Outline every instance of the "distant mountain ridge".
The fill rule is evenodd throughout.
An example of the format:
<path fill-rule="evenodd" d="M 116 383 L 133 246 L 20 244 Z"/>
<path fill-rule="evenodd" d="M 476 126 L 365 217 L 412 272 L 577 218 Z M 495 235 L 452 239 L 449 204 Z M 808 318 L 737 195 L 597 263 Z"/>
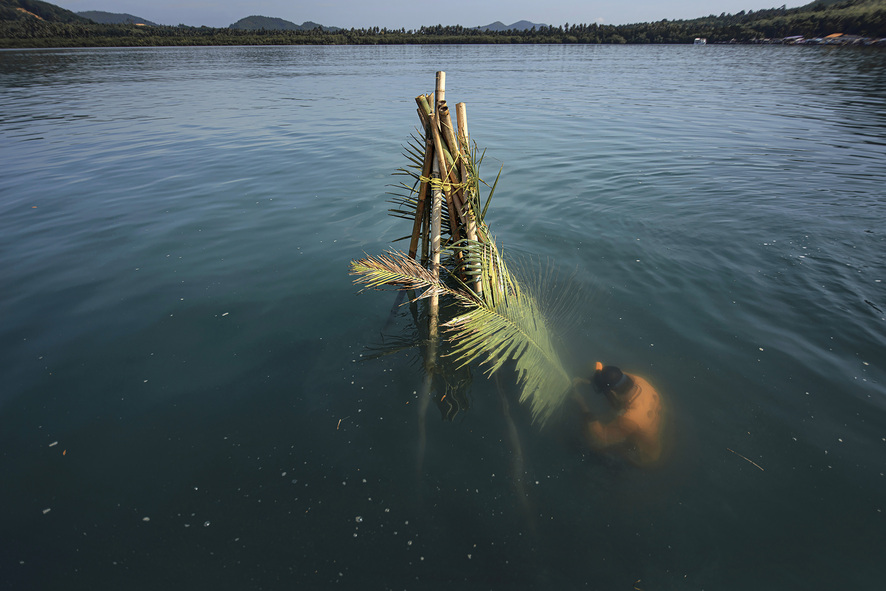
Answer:
<path fill-rule="evenodd" d="M 520 30 L 529 30 L 533 28 L 538 29 L 542 27 L 547 27 L 550 25 L 529 22 L 531 21 L 521 20 L 510 25 L 506 25 L 500 21 L 496 21 L 488 25 L 475 27 L 481 30 L 497 31 Z"/>
<path fill-rule="evenodd" d="M 280 18 L 253 15 L 241 19 L 229 26 L 230 29 L 247 30 L 280 30 L 307 31 L 322 28 L 328 31 L 337 31 L 341 29 L 337 27 L 327 27 L 311 21 L 307 21 L 300 25 Z"/>
<path fill-rule="evenodd" d="M 81 11 L 76 13 L 78 15 L 93 21 L 99 24 L 142 24 L 152 26 L 161 26 L 143 18 L 126 13 L 113 13 L 102 11 Z"/>

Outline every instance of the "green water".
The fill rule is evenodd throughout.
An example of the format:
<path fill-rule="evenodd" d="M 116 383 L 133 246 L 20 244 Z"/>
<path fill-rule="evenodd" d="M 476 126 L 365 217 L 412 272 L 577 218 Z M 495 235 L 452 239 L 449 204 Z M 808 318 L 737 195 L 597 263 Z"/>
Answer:
<path fill-rule="evenodd" d="M 875 589 L 882 585 L 886 456 L 884 229 L 886 225 L 886 54 L 880 51 L 790 47 L 456 47 L 211 48 L 0 52 L 0 368 L 0 586 L 12 589 L 172 588 L 587 589 Z M 389 184 L 417 120 L 412 97 L 433 90 L 434 71 L 447 70 L 447 99 L 467 103 L 472 138 L 488 150 L 483 172 L 489 181 L 504 167 L 487 219 L 503 249 L 563 278 L 549 295 L 570 305 L 555 321 L 571 371 L 598 359 L 649 378 L 670 404 L 672 436 L 669 459 L 654 470 L 639 470 L 588 453 L 568 412 L 543 431 L 510 399 L 523 460 L 519 474 L 497 388 L 474 369 L 469 411 L 445 423 L 431 406 L 422 469 L 417 473 L 421 368 L 414 350 L 367 362 L 381 340 L 395 296 L 357 290 L 347 273 L 349 260 L 381 252 L 410 229 L 387 214 Z M 401 308 L 385 335 L 409 329 L 409 314 Z"/>

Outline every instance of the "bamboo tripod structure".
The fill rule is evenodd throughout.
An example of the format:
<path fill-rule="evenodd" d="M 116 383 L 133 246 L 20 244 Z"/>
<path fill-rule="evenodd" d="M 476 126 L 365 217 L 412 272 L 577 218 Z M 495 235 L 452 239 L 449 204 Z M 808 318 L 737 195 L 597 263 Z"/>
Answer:
<path fill-rule="evenodd" d="M 431 108 L 431 95 L 421 95 L 415 98 L 418 108 L 418 114 L 425 131 L 425 152 L 416 211 L 408 255 L 412 258 L 416 258 L 420 241 L 422 245 L 421 261 L 428 263 L 435 279 L 439 280 L 442 224 L 442 203 L 446 201 L 452 241 L 458 241 L 463 227 L 467 239 L 478 241 L 477 215 L 473 208 L 479 205 L 479 200 L 471 202 L 465 190 L 469 182 L 468 160 L 470 149 L 465 102 L 456 104 L 457 135 L 454 130 L 449 109 L 445 100 L 445 72 L 437 72 L 434 102 L 435 109 Z M 417 448 L 417 476 L 421 477 L 427 440 L 426 419 L 437 361 L 439 332 L 439 296 L 435 293 L 430 297 L 429 310 L 428 341 L 425 351 L 425 378 L 419 405 L 419 442 Z M 511 449 L 514 486 L 532 532 L 534 530 L 527 493 L 523 483 L 525 463 L 521 444 L 499 376 L 496 373 L 495 380 L 508 430 L 508 438 Z M 482 282 L 479 278 L 471 285 L 477 295 L 482 295 Z"/>
<path fill-rule="evenodd" d="M 461 226 L 468 238 L 477 239 L 475 213 L 464 203 L 464 185 L 467 181 L 468 169 L 466 158 L 469 151 L 465 103 L 456 105 L 457 125 L 460 133 L 456 136 L 445 97 L 445 72 L 439 71 L 436 75 L 435 93 L 415 97 L 418 115 L 425 132 L 425 153 L 415 216 L 408 254 L 412 259 L 417 257 L 419 245 L 421 241 L 421 261 L 427 263 L 435 279 L 439 280 L 442 237 L 443 203 L 445 199 L 451 239 L 457 242 L 461 237 Z M 426 445 L 426 416 L 437 363 L 439 332 L 439 297 L 436 293 L 430 296 L 428 338 L 425 354 L 425 380 L 419 407 L 419 436 L 417 470 L 421 475 Z M 475 284 L 475 291 L 480 289 L 479 279 Z"/>

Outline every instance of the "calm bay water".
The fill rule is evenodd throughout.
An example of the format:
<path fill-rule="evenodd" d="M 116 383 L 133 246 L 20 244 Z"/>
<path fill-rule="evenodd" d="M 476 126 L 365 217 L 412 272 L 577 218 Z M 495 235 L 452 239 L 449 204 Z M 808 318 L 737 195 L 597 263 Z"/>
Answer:
<path fill-rule="evenodd" d="M 278 589 L 282 588 L 465 589 L 878 589 L 886 575 L 886 311 L 886 53 L 847 49 L 762 47 L 459 47 L 110 49 L 0 52 L 0 280 L 0 587 L 12 589 Z M 669 401 L 673 422 L 671 452 L 663 466 L 643 472 L 585 453 L 569 415 L 541 431 L 512 400 L 510 414 L 520 438 L 524 466 L 514 475 L 515 454 L 495 386 L 475 370 L 469 411 L 449 424 L 430 411 L 422 470 L 417 472 L 421 372 L 413 351 L 369 361 L 394 302 L 392 293 L 358 293 L 347 273 L 349 260 L 381 252 L 409 229 L 387 214 L 389 184 L 417 120 L 412 97 L 433 90 L 435 70 L 447 70 L 449 103 L 467 102 L 472 138 L 487 150 L 485 178 L 504 170 L 487 219 L 505 250 L 555 268 L 566 280 L 547 287 L 571 304 L 562 335 L 576 372 L 598 358 L 649 378 Z"/>

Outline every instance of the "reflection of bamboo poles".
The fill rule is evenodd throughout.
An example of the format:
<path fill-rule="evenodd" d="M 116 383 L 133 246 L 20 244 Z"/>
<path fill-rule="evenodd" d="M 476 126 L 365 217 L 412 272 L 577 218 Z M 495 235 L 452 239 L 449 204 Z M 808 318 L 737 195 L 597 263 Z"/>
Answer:
<path fill-rule="evenodd" d="M 502 412 L 507 424 L 508 438 L 512 455 L 512 478 L 515 490 L 528 523 L 530 530 L 534 532 L 534 516 L 528 494 L 524 485 L 525 462 L 518 431 L 510 413 L 508 401 L 503 388 L 499 374 L 497 372 L 493 374 L 502 407 Z"/>

